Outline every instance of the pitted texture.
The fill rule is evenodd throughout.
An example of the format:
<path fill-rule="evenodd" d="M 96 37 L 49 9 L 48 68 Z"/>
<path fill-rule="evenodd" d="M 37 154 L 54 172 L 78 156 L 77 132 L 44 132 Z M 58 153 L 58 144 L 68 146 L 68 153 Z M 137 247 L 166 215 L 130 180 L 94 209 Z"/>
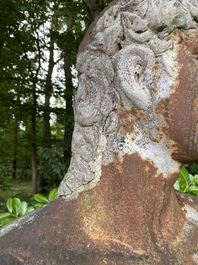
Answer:
<path fill-rule="evenodd" d="M 119 0 L 112 3 L 91 27 L 80 46 L 77 65 L 79 73 L 79 87 L 74 101 L 75 121 L 72 148 L 72 157 L 70 167 L 59 188 L 60 198 L 20 219 L 4 228 L 0 238 L 0 264 L 79 265 L 189 265 L 198 264 L 198 199 L 193 197 L 175 192 L 172 186 L 177 178 L 181 163 L 188 163 L 198 161 L 198 146 L 197 142 L 198 124 L 198 0 Z"/>
<path fill-rule="evenodd" d="M 172 153 L 177 152 L 178 148 L 174 140 L 166 130 L 168 123 L 166 114 L 162 114 L 162 107 L 166 109 L 162 102 L 166 102 L 175 91 L 181 66 L 177 58 L 181 37 L 177 30 L 193 28 L 197 27 L 198 11 L 197 1 L 184 0 L 180 1 L 149 0 L 139 1 L 133 0 L 131 1 L 115 1 L 94 24 L 85 37 L 79 49 L 77 67 L 79 74 L 79 85 L 74 104 L 75 116 L 75 127 L 73 136 L 71 165 L 59 188 L 59 194 L 64 196 L 68 200 L 77 197 L 80 192 L 94 187 L 100 179 L 102 166 L 114 161 L 115 154 L 123 155 L 127 153 L 141 153 L 143 159 L 149 158 L 155 163 L 164 177 L 179 169 L 180 164 L 172 159 Z M 119 124 L 122 119 L 126 119 L 127 125 L 120 129 Z"/>

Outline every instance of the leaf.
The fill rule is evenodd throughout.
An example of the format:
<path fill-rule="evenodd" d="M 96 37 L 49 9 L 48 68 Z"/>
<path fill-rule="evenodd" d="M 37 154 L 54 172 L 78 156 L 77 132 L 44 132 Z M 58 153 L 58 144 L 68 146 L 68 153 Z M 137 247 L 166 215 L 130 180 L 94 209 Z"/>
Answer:
<path fill-rule="evenodd" d="M 27 6 L 20 6 L 20 10 L 22 11 L 26 11 L 28 9 Z"/>
<path fill-rule="evenodd" d="M 5 219 L 9 216 L 12 216 L 12 214 L 8 212 L 4 212 L 6 213 L 1 213 L 0 216 L 0 222 Z"/>
<path fill-rule="evenodd" d="M 193 185 L 189 187 L 186 189 L 186 192 L 198 192 L 198 186 L 195 186 Z"/>
<path fill-rule="evenodd" d="M 180 191 L 180 187 L 178 179 L 173 186 L 175 190 L 176 190 Z"/>
<path fill-rule="evenodd" d="M 194 185 L 198 184 L 198 175 L 196 175 L 198 174 L 194 175 L 193 184 L 196 184 Z"/>
<path fill-rule="evenodd" d="M 191 174 L 189 174 L 189 178 L 190 182 L 193 182 L 194 180 L 194 176 Z"/>
<path fill-rule="evenodd" d="M 11 198 L 10 197 L 7 201 L 6 205 L 9 212 L 12 213 L 13 211 L 13 199 Z"/>
<path fill-rule="evenodd" d="M 45 205 L 45 203 L 37 203 L 34 205 L 36 209 L 41 207 Z"/>
<path fill-rule="evenodd" d="M 20 204 L 20 214 L 21 216 L 26 214 L 28 210 L 28 203 L 26 201 L 22 201 Z"/>
<path fill-rule="evenodd" d="M 13 201 L 13 213 L 17 218 L 19 216 L 21 209 L 21 200 L 18 198 L 14 198 Z"/>
<path fill-rule="evenodd" d="M 46 198 L 44 195 L 40 194 L 36 194 L 35 193 L 34 198 L 37 202 L 46 203 L 48 202 L 47 196 Z"/>
<path fill-rule="evenodd" d="M 189 173 L 185 167 L 183 165 L 180 171 L 179 176 L 179 177 L 183 179 L 185 181 L 186 187 L 188 185 L 190 180 L 189 177 Z"/>
<path fill-rule="evenodd" d="M 59 189 L 56 188 L 52 189 L 49 193 L 49 201 L 51 201 L 55 199 L 56 197 L 57 199 L 58 194 L 58 190 Z"/>
<path fill-rule="evenodd" d="M 189 165 L 190 172 L 193 174 L 198 173 L 198 164 L 196 163 Z"/>
<path fill-rule="evenodd" d="M 36 209 L 32 206 L 28 206 L 27 213 L 28 213 L 35 210 Z"/>
<path fill-rule="evenodd" d="M 4 226 L 17 219 L 17 217 L 12 215 L 9 216 L 3 220 L 1 221 L 0 222 L 0 227 Z"/>

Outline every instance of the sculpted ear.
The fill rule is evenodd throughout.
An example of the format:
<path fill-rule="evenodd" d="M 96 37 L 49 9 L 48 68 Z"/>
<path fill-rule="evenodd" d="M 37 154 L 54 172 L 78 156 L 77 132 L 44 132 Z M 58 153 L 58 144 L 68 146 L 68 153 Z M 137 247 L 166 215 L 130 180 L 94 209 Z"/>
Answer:
<path fill-rule="evenodd" d="M 123 103 L 124 107 L 129 108 L 135 106 L 141 109 L 146 109 L 150 102 L 150 93 L 144 81 L 146 76 L 151 72 L 154 65 L 155 59 L 154 53 L 148 48 L 141 45 L 141 47 L 133 44 L 125 47 L 115 56 L 116 74 L 115 81 L 115 85 L 119 90 Z"/>

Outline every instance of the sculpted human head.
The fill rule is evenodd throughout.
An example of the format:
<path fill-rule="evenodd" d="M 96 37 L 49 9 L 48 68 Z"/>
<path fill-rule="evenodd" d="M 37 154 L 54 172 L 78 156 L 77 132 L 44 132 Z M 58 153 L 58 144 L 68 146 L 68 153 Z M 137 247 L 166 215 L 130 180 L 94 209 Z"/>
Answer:
<path fill-rule="evenodd" d="M 197 72 L 197 51 L 198 43 L 197 38 L 198 2 L 193 0 L 170 1 L 164 0 L 136 0 L 128 1 L 120 0 L 114 2 L 95 23 L 95 24 L 86 35 L 79 49 L 77 66 L 79 74 L 79 86 L 75 99 L 74 107 L 75 115 L 75 126 L 72 147 L 72 157 L 70 167 L 60 186 L 59 193 L 69 199 L 75 198 L 81 191 L 94 187 L 100 179 L 103 165 L 115 162 L 115 156 L 121 160 L 125 154 L 139 154 L 143 160 L 151 160 L 165 178 L 175 169 L 177 171 L 181 163 L 196 160 L 198 155 L 196 142 L 198 89 Z"/>

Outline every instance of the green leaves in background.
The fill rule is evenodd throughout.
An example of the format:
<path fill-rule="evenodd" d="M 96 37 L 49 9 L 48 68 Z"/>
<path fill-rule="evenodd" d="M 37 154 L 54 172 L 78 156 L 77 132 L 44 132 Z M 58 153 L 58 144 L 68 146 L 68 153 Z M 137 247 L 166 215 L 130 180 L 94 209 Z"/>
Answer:
<path fill-rule="evenodd" d="M 37 203 L 33 206 L 29 206 L 27 202 L 26 201 L 22 201 L 18 198 L 9 198 L 6 203 L 7 208 L 8 212 L 6 212 L 0 213 L 0 227 L 2 227 L 6 225 L 16 219 L 34 210 L 36 209 L 34 208 L 38 208 L 55 199 L 58 195 L 58 190 L 57 188 L 53 188 L 49 193 L 48 197 L 45 196 L 41 194 L 35 194 L 34 197 Z"/>
<path fill-rule="evenodd" d="M 59 189 L 56 188 L 52 189 L 49 193 L 48 198 L 45 196 L 41 194 L 36 194 L 35 193 L 34 198 L 38 203 L 35 204 L 35 208 L 38 208 L 55 199 L 56 197 L 57 199 L 58 194 L 58 190 Z"/>
<path fill-rule="evenodd" d="M 6 203 L 6 204 L 8 211 L 9 212 L 0 213 L 0 227 L 1 227 L 7 224 L 21 216 L 22 216 L 29 212 L 34 210 L 34 207 L 30 206 L 28 206 L 27 202 L 23 201 L 22 201 L 18 198 L 9 198 Z"/>
<path fill-rule="evenodd" d="M 181 170 L 180 171 L 179 177 L 175 183 L 174 186 L 175 189 L 182 192 L 190 194 L 197 196 L 198 196 L 198 174 L 193 175 L 189 173 L 185 166 L 182 166 Z"/>

